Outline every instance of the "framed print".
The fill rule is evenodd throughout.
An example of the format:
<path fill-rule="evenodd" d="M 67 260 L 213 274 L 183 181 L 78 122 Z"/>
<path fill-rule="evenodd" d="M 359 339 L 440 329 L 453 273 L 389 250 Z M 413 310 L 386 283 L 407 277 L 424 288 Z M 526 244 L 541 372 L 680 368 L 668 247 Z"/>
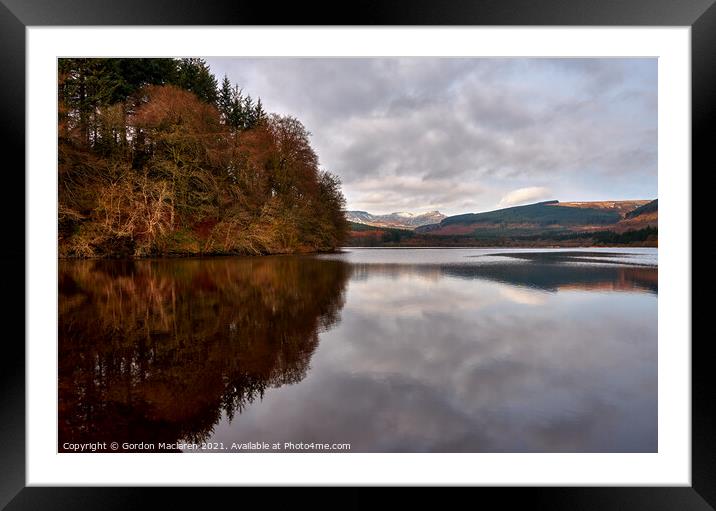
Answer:
<path fill-rule="evenodd" d="M 2 404 L 4 436 L 2 503 L 7 509 L 136 507 L 145 496 L 136 486 L 355 486 L 352 504 L 359 505 L 369 486 L 470 486 L 503 498 L 557 508 L 711 509 L 716 501 L 713 405 L 705 341 L 692 336 L 692 168 L 710 159 L 708 125 L 713 109 L 716 8 L 707 0 L 664 6 L 634 0 L 616 5 L 509 2 L 494 5 L 383 2 L 344 18 L 316 6 L 282 11 L 225 2 L 210 7 L 189 2 L 97 5 L 1 0 L 3 150 L 21 163 L 6 200 L 8 278 L 26 298 L 9 300 L 7 318 L 24 316 L 23 347 L 11 337 Z M 164 504 L 190 505 L 184 492 L 161 493 Z"/>

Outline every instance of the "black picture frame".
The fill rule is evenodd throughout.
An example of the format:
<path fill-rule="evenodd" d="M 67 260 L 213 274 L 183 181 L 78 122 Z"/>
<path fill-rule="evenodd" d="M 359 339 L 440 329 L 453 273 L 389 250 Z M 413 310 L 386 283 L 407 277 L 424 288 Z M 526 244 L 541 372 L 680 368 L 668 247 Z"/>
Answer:
<path fill-rule="evenodd" d="M 503 0 L 442 2 L 434 0 L 368 1 L 351 5 L 334 3 L 287 3 L 278 8 L 272 3 L 223 0 L 126 0 L 122 2 L 91 0 L 0 0 L 0 105 L 3 118 L 0 124 L 0 141 L 6 193 L 2 202 L 5 236 L 13 242 L 2 248 L 0 259 L 6 269 L 5 281 L 14 294 L 3 308 L 6 325 L 20 326 L 16 333 L 4 335 L 5 352 L 2 362 L 0 405 L 0 507 L 12 511 L 23 509 L 133 509 L 156 505 L 151 497 L 161 498 L 162 508 L 199 506 L 187 489 L 25 487 L 25 329 L 18 319 L 25 316 L 25 222 L 18 217 L 18 211 L 25 211 L 25 142 L 25 30 L 27 26 L 178 25 L 526 25 L 621 26 L 691 26 L 692 118 L 692 168 L 715 168 L 710 125 L 716 111 L 716 0 Z M 716 508 L 716 423 L 714 411 L 712 359 L 707 356 L 709 338 L 692 338 L 692 487 L 478 488 L 479 496 L 497 497 L 504 505 L 529 503 L 530 507 L 556 509 L 661 509 L 704 510 Z M 376 501 L 371 489 L 353 489 L 336 502 L 329 498 L 311 499 L 312 508 L 322 503 L 342 507 L 366 507 Z M 220 498 L 235 489 L 213 489 L 211 496 Z M 416 490 L 411 496 L 425 502 L 422 492 Z M 689 342 L 689 338 L 672 340 L 676 342 Z"/>

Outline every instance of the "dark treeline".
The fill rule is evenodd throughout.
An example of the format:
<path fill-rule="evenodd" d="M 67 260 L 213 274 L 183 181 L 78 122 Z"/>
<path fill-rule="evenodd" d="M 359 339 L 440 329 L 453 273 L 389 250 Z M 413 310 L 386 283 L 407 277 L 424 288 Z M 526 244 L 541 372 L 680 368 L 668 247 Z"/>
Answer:
<path fill-rule="evenodd" d="M 607 230 L 603 231 L 595 231 L 587 234 L 581 233 L 561 237 L 561 239 L 575 239 L 588 237 L 594 240 L 596 244 L 627 244 L 640 243 L 649 244 L 649 246 L 656 246 L 658 239 L 658 228 L 649 226 L 644 228 L 635 230 L 629 230 L 621 233 Z"/>
<path fill-rule="evenodd" d="M 438 235 L 417 233 L 413 231 L 380 227 L 375 227 L 354 223 L 349 223 L 351 231 L 345 246 L 362 247 L 519 247 L 574 246 L 649 246 L 656 247 L 658 243 L 658 228 L 648 226 L 642 229 L 619 232 L 605 230 L 595 231 L 582 231 L 570 233 L 545 233 L 530 235 L 500 236 L 493 233 L 487 236 L 467 235 Z"/>
<path fill-rule="evenodd" d="M 60 59 L 58 64 L 59 208 L 59 254 L 64 257 L 87 257 L 207 254 L 259 254 L 325 251 L 340 246 L 348 229 L 343 212 L 345 202 L 337 176 L 320 169 L 317 156 L 309 143 L 310 134 L 297 119 L 266 113 L 260 99 L 255 100 L 226 78 L 219 84 L 202 59 Z"/>

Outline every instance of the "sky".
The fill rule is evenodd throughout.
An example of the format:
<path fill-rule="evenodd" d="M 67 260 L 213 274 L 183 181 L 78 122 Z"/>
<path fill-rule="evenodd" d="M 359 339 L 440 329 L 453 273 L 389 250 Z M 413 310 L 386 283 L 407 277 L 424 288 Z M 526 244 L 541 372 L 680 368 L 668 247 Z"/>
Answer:
<path fill-rule="evenodd" d="M 225 75 L 255 99 L 260 96 L 266 111 L 298 118 L 312 134 L 311 141 L 323 168 L 341 177 L 348 210 L 361 210 L 376 214 L 404 211 L 419 213 L 436 210 L 448 215 L 483 211 L 544 200 L 574 201 L 648 199 L 657 198 L 657 59 L 592 58 L 574 59 L 540 58 L 206 58 L 219 82 Z"/>

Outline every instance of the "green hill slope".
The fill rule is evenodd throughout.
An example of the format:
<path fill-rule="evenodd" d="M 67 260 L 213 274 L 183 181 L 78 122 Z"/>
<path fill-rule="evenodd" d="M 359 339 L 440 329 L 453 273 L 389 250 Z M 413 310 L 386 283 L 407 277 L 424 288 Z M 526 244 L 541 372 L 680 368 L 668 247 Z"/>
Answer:
<path fill-rule="evenodd" d="M 554 200 L 529 205 L 513 207 L 481 213 L 475 213 L 459 215 L 446 218 L 439 224 L 441 227 L 458 224 L 466 225 L 477 224 L 526 224 L 543 226 L 554 225 L 570 226 L 575 225 L 606 225 L 618 222 L 621 217 L 618 212 L 610 210 L 585 207 L 571 207 L 561 206 L 558 201 Z"/>
<path fill-rule="evenodd" d="M 629 212 L 624 217 L 628 219 L 633 218 L 651 213 L 655 213 L 658 212 L 658 198 L 652 201 Z"/>

